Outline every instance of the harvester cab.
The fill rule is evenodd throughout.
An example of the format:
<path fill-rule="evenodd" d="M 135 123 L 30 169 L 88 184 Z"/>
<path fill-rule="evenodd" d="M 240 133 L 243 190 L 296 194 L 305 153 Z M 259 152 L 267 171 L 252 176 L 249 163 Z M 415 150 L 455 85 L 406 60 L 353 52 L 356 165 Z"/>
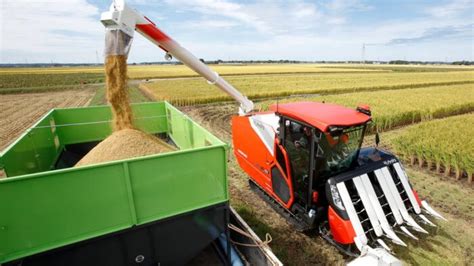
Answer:
<path fill-rule="evenodd" d="M 251 187 L 300 231 L 317 229 L 323 237 L 347 254 L 362 257 L 354 262 L 369 265 L 382 261 L 388 264 L 397 263 L 384 239 L 400 245 L 407 245 L 395 232 L 400 232 L 408 238 L 418 239 L 417 233 L 428 233 L 418 223 L 436 226 L 426 218 L 425 213 L 440 219 L 445 219 L 430 207 L 425 201 L 421 201 L 409 182 L 407 175 L 400 162 L 394 155 L 376 148 L 362 148 L 363 136 L 372 120 L 369 106 L 363 106 L 353 109 L 331 104 L 311 102 L 290 103 L 273 105 L 268 112 L 253 113 L 254 103 L 160 29 L 148 18 L 126 5 L 124 0 L 114 0 L 108 12 L 102 14 L 101 20 L 107 31 L 108 40 L 106 50 L 113 54 L 118 51 L 127 54 L 135 30 L 167 53 L 166 59 L 174 57 L 240 103 L 239 115 L 232 118 L 232 134 L 234 153 L 241 168 L 248 174 Z"/>
<path fill-rule="evenodd" d="M 326 182 L 332 177 L 350 170 L 357 166 L 364 135 L 368 124 L 371 123 L 370 109 L 366 107 L 355 110 L 336 105 L 312 102 L 279 104 L 270 106 L 270 112 L 238 117 L 233 118 L 233 139 L 236 156 L 242 168 L 250 174 L 252 187 L 270 196 L 273 202 L 277 203 L 287 210 L 293 219 L 289 219 L 298 230 L 303 231 L 313 228 L 315 223 L 325 219 L 324 214 L 328 204 L 326 197 Z"/>
<path fill-rule="evenodd" d="M 279 128 L 276 141 L 286 152 L 289 159 L 290 172 L 286 174 L 293 176 L 295 189 L 293 209 L 297 212 L 302 210 L 306 212 L 313 210 L 308 217 L 312 220 L 318 212 L 317 203 L 325 198 L 325 183 L 330 177 L 346 171 L 356 166 L 366 127 L 371 121 L 370 113 L 366 114 L 361 112 L 334 105 L 308 102 L 310 103 L 294 103 L 271 107 L 279 118 Z"/>

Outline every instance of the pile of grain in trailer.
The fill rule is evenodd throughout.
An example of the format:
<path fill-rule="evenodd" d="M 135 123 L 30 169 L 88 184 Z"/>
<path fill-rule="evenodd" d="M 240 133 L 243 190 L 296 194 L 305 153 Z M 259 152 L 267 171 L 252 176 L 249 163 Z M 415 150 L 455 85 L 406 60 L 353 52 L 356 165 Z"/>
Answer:
<path fill-rule="evenodd" d="M 127 59 L 125 55 L 111 55 L 106 58 L 105 68 L 106 72 L 107 99 L 112 108 L 113 120 L 112 126 L 113 130 L 113 134 L 105 139 L 94 148 L 75 165 L 81 166 L 111 161 L 128 159 L 132 158 L 172 151 L 175 150 L 172 146 L 152 135 L 147 134 L 134 128 L 133 123 L 133 115 L 130 103 L 127 86 Z"/>
<path fill-rule="evenodd" d="M 175 147 L 173 147 L 162 140 L 154 136 L 135 129 L 124 129 L 114 132 L 113 134 L 104 140 L 95 147 L 84 157 L 75 166 L 80 166 L 125 159 L 173 151 Z"/>

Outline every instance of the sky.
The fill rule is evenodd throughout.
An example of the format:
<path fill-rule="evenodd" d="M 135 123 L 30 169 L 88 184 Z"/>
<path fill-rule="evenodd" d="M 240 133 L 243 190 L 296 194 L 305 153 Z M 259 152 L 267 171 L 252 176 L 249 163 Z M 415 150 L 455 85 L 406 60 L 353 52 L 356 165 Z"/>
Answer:
<path fill-rule="evenodd" d="M 445 61 L 474 60 L 474 0 L 391 0 L 381 1 L 359 0 L 140 0 L 128 0 L 127 3 L 155 22 L 161 29 L 198 57 L 208 60 L 278 60 L 282 59 L 315 61 L 328 60 L 396 60 Z M 104 28 L 99 21 L 101 12 L 106 11 L 112 0 L 0 0 L 0 63 L 98 63 L 103 61 Z M 164 61 L 164 52 L 136 33 L 128 62 L 149 62 Z"/>

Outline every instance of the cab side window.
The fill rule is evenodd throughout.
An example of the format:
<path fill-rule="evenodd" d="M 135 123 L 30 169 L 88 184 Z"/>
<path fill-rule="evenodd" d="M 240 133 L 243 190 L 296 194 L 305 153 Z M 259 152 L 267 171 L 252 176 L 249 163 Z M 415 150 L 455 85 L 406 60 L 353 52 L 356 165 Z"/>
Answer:
<path fill-rule="evenodd" d="M 290 162 L 291 166 L 291 171 L 293 180 L 296 187 L 295 191 L 305 191 L 304 186 L 304 182 L 308 182 L 307 181 L 309 174 L 310 163 L 311 133 L 311 128 L 305 126 L 294 121 L 286 120 L 285 123 L 285 134 L 284 145 L 286 149 Z"/>

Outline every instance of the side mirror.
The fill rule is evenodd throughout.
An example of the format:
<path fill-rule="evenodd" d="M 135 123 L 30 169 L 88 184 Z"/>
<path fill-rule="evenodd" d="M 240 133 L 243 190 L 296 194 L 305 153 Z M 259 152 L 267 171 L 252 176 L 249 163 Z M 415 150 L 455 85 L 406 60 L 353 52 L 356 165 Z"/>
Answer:
<path fill-rule="evenodd" d="M 380 142 L 380 137 L 378 132 L 376 132 L 375 137 L 375 142 L 377 148 Z"/>
<path fill-rule="evenodd" d="M 164 57 L 166 61 L 170 61 L 174 58 L 173 57 L 170 53 L 166 53 Z"/>

